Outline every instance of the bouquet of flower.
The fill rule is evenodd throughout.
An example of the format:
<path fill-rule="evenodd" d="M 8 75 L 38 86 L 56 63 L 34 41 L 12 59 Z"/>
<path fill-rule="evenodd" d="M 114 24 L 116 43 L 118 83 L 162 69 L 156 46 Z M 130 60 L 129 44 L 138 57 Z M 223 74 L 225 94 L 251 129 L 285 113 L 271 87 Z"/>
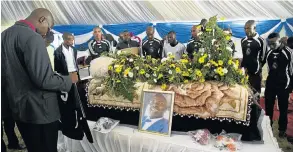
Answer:
<path fill-rule="evenodd" d="M 133 101 L 135 89 L 137 89 L 134 86 L 136 82 L 147 82 L 154 85 L 161 85 L 161 90 L 167 90 L 169 84 L 178 85 L 196 82 L 200 82 L 202 83 L 208 80 L 222 82 L 230 85 L 237 84 L 246 85 L 248 81 L 248 77 L 239 66 L 239 61 L 232 58 L 231 53 L 227 48 L 227 41 L 225 38 L 225 34 L 222 29 L 217 26 L 217 17 L 211 17 L 207 25 L 207 31 L 200 35 L 200 37 L 203 42 L 201 51 L 194 53 L 194 57 L 191 61 L 186 54 L 183 54 L 181 59 L 176 61 L 173 53 L 169 53 L 167 58 L 161 59 L 155 59 L 150 56 L 143 58 L 133 54 L 122 52 L 113 56 L 115 60 L 108 68 L 109 75 L 105 81 L 106 91 L 117 96 L 122 96 L 128 100 Z"/>
<path fill-rule="evenodd" d="M 222 133 L 216 136 L 215 135 L 215 140 L 216 140 L 214 145 L 215 147 L 220 149 L 221 150 L 226 150 L 230 152 L 234 152 L 240 149 L 241 145 L 241 135 L 239 134 L 234 133 L 228 134 L 225 133 L 225 131 L 222 131 Z"/>
<path fill-rule="evenodd" d="M 210 134 L 209 130 L 205 129 L 198 129 L 200 130 L 193 131 L 189 131 L 188 134 L 198 143 L 202 145 L 206 145 L 209 144 L 211 138 L 211 134 Z"/>

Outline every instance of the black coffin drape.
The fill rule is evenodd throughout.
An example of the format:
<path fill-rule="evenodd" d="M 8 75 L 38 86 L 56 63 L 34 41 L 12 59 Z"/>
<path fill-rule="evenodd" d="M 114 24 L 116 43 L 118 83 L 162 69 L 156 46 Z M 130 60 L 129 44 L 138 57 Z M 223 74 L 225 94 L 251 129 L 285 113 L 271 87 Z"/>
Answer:
<path fill-rule="evenodd" d="M 190 118 L 186 116 L 182 117 L 178 115 L 173 117 L 172 126 L 172 131 L 189 131 L 193 130 L 206 128 L 212 133 L 219 133 L 223 130 L 229 133 L 238 133 L 242 134 L 242 141 L 262 141 L 260 133 L 258 129 L 257 124 L 261 111 L 261 110 L 258 106 L 253 104 L 251 107 L 250 118 L 250 122 L 249 126 L 241 124 L 237 124 L 231 120 L 231 122 L 225 121 L 220 122 L 219 120 L 212 120 L 208 119 L 206 120 L 198 118 L 190 117 Z M 125 124 L 134 125 L 138 126 L 139 120 L 139 112 L 137 109 L 136 111 L 130 110 L 129 111 L 112 108 L 111 109 L 102 107 L 97 107 L 89 106 L 87 100 L 85 88 L 87 82 L 84 82 L 79 88 L 81 99 L 86 108 L 87 119 L 93 121 L 97 121 L 101 117 L 108 117 L 113 119 L 120 120 L 120 124 Z"/>

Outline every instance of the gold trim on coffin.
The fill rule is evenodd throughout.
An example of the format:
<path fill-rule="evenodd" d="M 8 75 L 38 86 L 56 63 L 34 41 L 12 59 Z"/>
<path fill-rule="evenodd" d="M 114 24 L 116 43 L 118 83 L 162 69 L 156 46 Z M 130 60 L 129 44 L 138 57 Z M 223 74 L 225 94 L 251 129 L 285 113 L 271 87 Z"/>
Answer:
<path fill-rule="evenodd" d="M 246 121 L 248 106 L 248 97 L 249 95 L 247 89 L 242 86 L 238 85 L 232 86 L 227 86 L 221 83 L 217 82 L 206 82 L 201 84 L 199 83 L 195 83 L 178 86 L 170 86 L 168 90 L 170 91 L 174 91 L 176 95 L 175 94 L 174 112 L 180 115 L 193 115 L 200 118 L 231 118 L 235 120 L 242 121 Z M 133 102 L 123 99 L 123 97 L 111 97 L 106 94 L 102 95 L 97 92 L 97 85 L 93 85 L 93 81 L 89 83 L 88 91 L 89 103 L 92 105 L 100 105 L 121 107 L 128 108 L 140 108 L 140 100 L 141 94 L 144 89 L 161 91 L 160 86 L 152 86 L 146 83 L 137 83 L 136 86 L 138 88 L 136 93 L 136 97 Z"/>

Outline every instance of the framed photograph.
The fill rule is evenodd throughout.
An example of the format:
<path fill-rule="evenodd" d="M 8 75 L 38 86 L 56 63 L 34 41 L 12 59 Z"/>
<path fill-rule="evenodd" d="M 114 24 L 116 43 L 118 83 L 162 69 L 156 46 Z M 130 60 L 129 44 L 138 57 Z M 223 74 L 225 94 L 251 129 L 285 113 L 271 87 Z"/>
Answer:
<path fill-rule="evenodd" d="M 174 92 L 168 91 L 162 91 L 144 90 L 143 93 L 141 100 L 140 118 L 139 121 L 139 129 L 137 129 L 141 132 L 145 132 L 159 135 L 170 136 L 171 134 L 172 119 L 173 115 L 174 96 Z"/>

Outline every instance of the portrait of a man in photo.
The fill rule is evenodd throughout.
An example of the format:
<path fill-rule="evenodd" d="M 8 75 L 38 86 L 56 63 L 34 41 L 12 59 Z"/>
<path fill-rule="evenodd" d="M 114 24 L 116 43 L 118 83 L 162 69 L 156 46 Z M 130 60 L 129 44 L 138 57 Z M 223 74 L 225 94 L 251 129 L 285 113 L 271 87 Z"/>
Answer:
<path fill-rule="evenodd" d="M 143 111 L 141 118 L 141 130 L 155 133 L 164 134 L 169 134 L 169 126 L 171 121 L 170 120 L 170 114 L 172 118 L 171 106 L 172 102 L 167 100 L 172 100 L 172 94 L 156 93 L 145 92 L 144 100 Z"/>

